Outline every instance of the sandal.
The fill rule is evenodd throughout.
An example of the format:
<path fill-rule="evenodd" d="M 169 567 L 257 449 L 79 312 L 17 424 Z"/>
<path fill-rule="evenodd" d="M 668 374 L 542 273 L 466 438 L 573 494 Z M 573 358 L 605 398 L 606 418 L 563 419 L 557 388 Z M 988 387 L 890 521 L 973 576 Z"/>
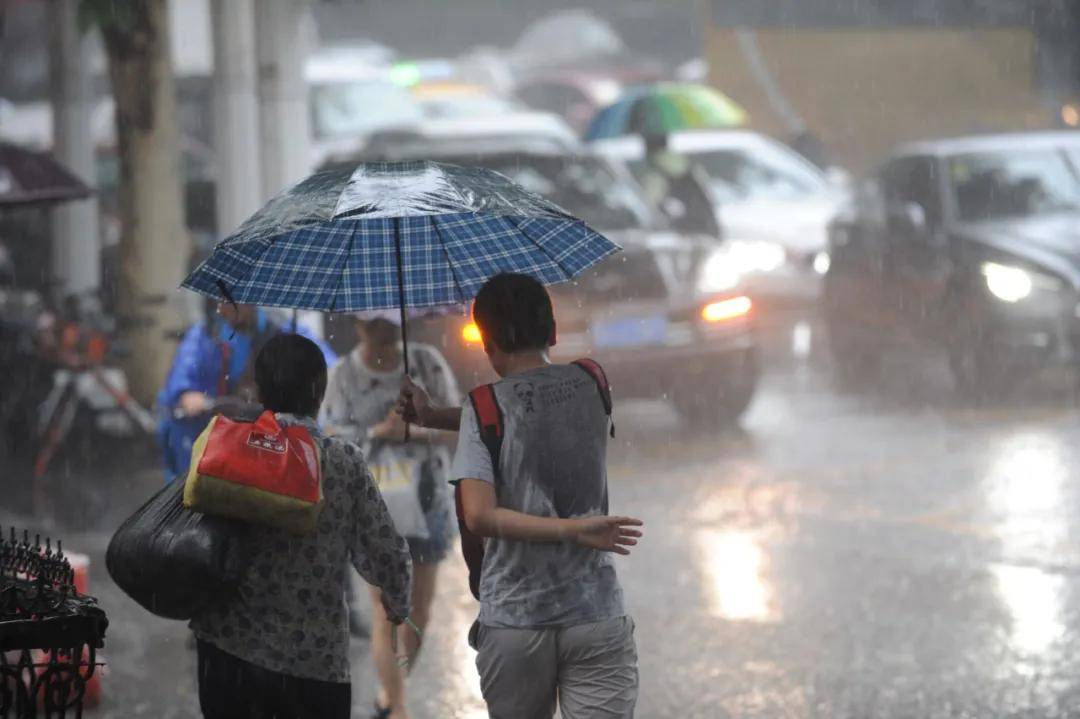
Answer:
<path fill-rule="evenodd" d="M 377 699 L 374 703 L 374 712 L 371 716 L 371 719 L 389 719 L 392 713 L 392 707 L 381 707 Z"/>

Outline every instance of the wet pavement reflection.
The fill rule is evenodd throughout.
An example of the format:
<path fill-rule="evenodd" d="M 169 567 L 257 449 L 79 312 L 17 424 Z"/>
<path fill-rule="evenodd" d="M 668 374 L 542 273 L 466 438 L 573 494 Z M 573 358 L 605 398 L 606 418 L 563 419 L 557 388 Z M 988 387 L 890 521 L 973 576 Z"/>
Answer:
<path fill-rule="evenodd" d="M 698 535 L 699 559 L 706 585 L 709 610 L 714 617 L 735 621 L 775 621 L 778 617 L 775 598 L 767 576 L 768 558 L 762 545 L 753 533 L 745 531 L 722 531 L 714 529 L 702 529 Z"/>
<path fill-rule="evenodd" d="M 683 426 L 666 404 L 620 404 L 618 439 L 612 443 L 610 478 L 613 511 L 643 517 L 647 536 L 632 557 L 617 560 L 637 629 L 642 681 L 638 717 L 1063 717 L 1080 715 L 1080 557 L 1076 540 L 1080 499 L 1080 414 L 1055 388 L 1011 406 L 975 407 L 954 403 L 946 378 L 907 367 L 871 393 L 839 391 L 811 354 L 770 370 L 742 429 L 718 433 Z M 104 704 L 90 717 L 197 716 L 192 661 L 182 624 L 150 618 L 109 586 L 101 558 L 106 532 L 78 537 L 95 554 L 92 582 L 110 611 L 109 681 Z M 433 621 L 419 664 L 410 681 L 412 716 L 424 719 L 477 719 L 485 715 L 467 632 L 477 613 L 456 554 L 442 568 Z M 368 715 L 375 687 L 365 642 L 353 641 L 355 716 Z M 119 496 L 117 512 L 133 500 Z"/>

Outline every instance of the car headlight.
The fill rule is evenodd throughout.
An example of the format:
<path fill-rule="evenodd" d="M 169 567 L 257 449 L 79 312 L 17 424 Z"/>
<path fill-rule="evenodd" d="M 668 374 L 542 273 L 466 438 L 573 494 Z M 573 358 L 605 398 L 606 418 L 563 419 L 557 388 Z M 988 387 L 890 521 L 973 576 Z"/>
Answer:
<path fill-rule="evenodd" d="M 815 272 L 820 275 L 824 275 L 827 274 L 831 266 L 831 257 L 829 253 L 825 251 L 820 251 L 814 255 L 812 266 Z"/>
<path fill-rule="evenodd" d="M 734 267 L 730 255 L 726 252 L 718 250 L 709 255 L 701 267 L 698 278 L 697 289 L 699 293 L 708 294 L 725 292 L 734 288 L 739 284 L 740 276 L 738 272 Z"/>
<path fill-rule="evenodd" d="M 1031 295 L 1034 285 L 1032 275 L 1027 271 L 1018 267 L 991 262 L 987 262 L 982 265 L 981 270 L 988 289 L 993 295 L 1004 302 L 1015 303 Z"/>
<path fill-rule="evenodd" d="M 774 242 L 755 240 L 733 240 L 725 244 L 725 249 L 729 256 L 733 267 L 741 274 L 762 273 L 774 272 L 786 263 L 786 252 L 783 246 Z"/>

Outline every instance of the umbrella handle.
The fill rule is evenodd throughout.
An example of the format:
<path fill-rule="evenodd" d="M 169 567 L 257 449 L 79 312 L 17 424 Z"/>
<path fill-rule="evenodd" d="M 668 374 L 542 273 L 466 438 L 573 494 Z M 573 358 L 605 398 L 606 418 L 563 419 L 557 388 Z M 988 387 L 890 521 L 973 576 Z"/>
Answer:
<path fill-rule="evenodd" d="M 405 297 L 404 278 L 401 238 L 400 218 L 394 216 L 393 221 L 399 300 L 400 322 L 403 346 L 403 363 L 405 376 L 410 376 L 410 368 L 408 346 L 407 321 L 407 314 Z M 410 441 L 410 424 L 406 421 L 404 437 L 405 442 Z"/>

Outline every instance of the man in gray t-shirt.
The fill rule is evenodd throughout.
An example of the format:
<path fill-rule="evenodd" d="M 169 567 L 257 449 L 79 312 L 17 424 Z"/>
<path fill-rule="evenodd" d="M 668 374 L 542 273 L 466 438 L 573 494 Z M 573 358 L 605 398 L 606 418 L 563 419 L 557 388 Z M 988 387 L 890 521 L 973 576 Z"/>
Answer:
<path fill-rule="evenodd" d="M 503 417 L 504 433 L 497 482 L 489 451 L 482 441 L 472 405 L 463 408 L 457 451 L 450 476 L 455 480 L 476 479 L 493 485 L 498 506 L 538 517 L 589 517 L 607 514 L 608 504 L 605 459 L 608 434 L 608 419 L 594 379 L 576 365 L 548 365 L 507 376 L 493 387 Z M 486 539 L 482 576 L 480 623 L 486 627 L 531 628 L 572 625 L 624 616 L 623 599 L 611 554 L 564 542 L 528 542 L 496 537 Z"/>
<path fill-rule="evenodd" d="M 609 516 L 605 460 L 609 421 L 598 385 L 586 370 L 576 365 L 552 365 L 547 350 L 555 341 L 555 325 L 549 295 L 539 282 L 523 275 L 503 274 L 484 284 L 472 308 L 490 361 L 502 380 L 493 386 L 503 434 L 496 462 L 482 439 L 474 408 L 432 408 L 423 392 L 406 380 L 401 402 L 405 418 L 424 426 L 461 429 L 451 477 L 458 482 L 466 530 L 485 539 L 480 587 L 481 613 L 470 639 L 477 650 L 482 692 L 494 719 L 551 719 L 557 703 L 564 719 L 599 716 L 632 718 L 637 695 L 638 675 L 632 620 L 626 615 L 611 553 L 627 554 L 641 535 L 639 519 Z"/>

